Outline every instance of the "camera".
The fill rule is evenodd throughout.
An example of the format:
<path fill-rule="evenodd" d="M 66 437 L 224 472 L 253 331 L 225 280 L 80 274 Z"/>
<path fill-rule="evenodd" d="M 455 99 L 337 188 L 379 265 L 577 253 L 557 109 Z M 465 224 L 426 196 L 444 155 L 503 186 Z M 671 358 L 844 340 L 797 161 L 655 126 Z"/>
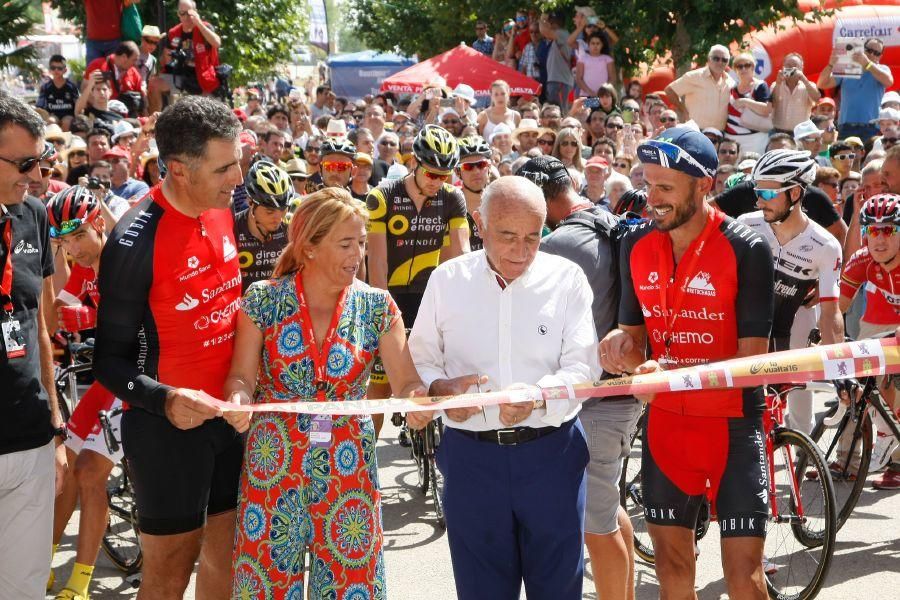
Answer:
<path fill-rule="evenodd" d="M 91 176 L 88 180 L 88 186 L 87 184 L 88 189 L 94 190 L 99 189 L 102 187 L 101 181 L 96 176 Z"/>
<path fill-rule="evenodd" d="M 852 52 L 855 48 L 854 44 L 848 44 L 845 46 L 845 50 L 848 52 Z"/>
<path fill-rule="evenodd" d="M 187 53 L 181 48 L 176 48 L 169 53 L 170 60 L 166 67 L 167 72 L 174 75 L 187 75 L 192 69 L 186 64 L 188 58 Z"/>

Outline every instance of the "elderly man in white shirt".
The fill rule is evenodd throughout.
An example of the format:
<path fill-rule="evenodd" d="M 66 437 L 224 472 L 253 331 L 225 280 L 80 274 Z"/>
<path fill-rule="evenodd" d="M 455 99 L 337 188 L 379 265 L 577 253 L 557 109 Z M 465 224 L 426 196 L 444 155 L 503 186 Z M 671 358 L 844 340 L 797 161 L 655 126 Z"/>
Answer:
<path fill-rule="evenodd" d="M 599 372 L 593 350 L 597 340 L 591 312 L 592 292 L 583 271 L 570 260 L 538 251 L 547 208 L 541 189 L 523 177 L 502 177 L 484 189 L 480 210 L 474 214 L 485 248 L 444 263 L 431 274 L 409 342 L 418 373 L 434 395 L 526 387 L 538 398 L 537 388 L 582 383 Z M 586 480 L 585 470 L 589 457 L 584 431 L 577 417 L 580 405 L 570 392 L 570 398 L 521 402 L 493 407 L 452 409 L 443 413 L 446 430 L 436 458 L 445 479 L 444 502 L 457 594 L 460 599 L 518 600 L 523 580 L 528 599 L 581 599 L 583 571 L 583 535 Z M 411 427 L 421 428 L 434 416 L 431 412 L 406 415 Z"/>

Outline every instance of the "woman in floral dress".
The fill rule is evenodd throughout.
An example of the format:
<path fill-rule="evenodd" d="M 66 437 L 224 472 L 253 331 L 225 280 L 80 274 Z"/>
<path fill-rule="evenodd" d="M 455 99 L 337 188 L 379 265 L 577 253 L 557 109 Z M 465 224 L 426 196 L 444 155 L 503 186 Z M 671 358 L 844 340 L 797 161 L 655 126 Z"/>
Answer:
<path fill-rule="evenodd" d="M 248 430 L 241 483 L 233 569 L 232 598 L 303 600 L 305 561 L 310 566 L 309 599 L 362 600 L 386 598 L 382 545 L 383 541 L 373 425 L 370 416 L 317 416 L 267 412 L 253 415 L 227 411 L 226 418 L 239 432 Z M 344 190 L 329 187 L 311 195 L 301 203 L 291 222 L 288 244 L 275 267 L 274 278 L 253 284 L 246 292 L 238 320 L 235 353 L 225 389 L 229 401 L 246 404 L 295 401 L 299 399 L 334 400 L 362 400 L 374 354 L 379 351 L 397 397 L 425 394 L 406 345 L 402 319 L 391 295 L 354 279 L 365 253 L 367 211 L 364 205 Z"/>

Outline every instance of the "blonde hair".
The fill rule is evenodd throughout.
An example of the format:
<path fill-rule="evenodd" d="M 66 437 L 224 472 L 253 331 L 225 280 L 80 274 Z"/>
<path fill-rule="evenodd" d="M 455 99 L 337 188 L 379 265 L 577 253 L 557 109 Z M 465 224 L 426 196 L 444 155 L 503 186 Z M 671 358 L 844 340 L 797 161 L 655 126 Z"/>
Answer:
<path fill-rule="evenodd" d="M 288 233 L 289 241 L 276 262 L 273 277 L 279 277 L 302 270 L 305 265 L 305 256 L 307 251 L 321 242 L 336 225 L 354 216 L 361 217 L 367 224 L 369 215 L 364 204 L 351 196 L 349 192 L 340 188 L 325 188 L 310 195 L 302 200 L 292 217 Z"/>
<path fill-rule="evenodd" d="M 582 155 L 583 145 L 580 137 L 574 128 L 568 127 L 562 129 L 557 133 L 553 148 L 552 147 L 551 155 L 562 160 L 560 150 L 561 142 L 569 138 L 574 139 L 577 143 L 577 148 L 571 165 L 582 173 L 584 169 L 584 163 Z"/>

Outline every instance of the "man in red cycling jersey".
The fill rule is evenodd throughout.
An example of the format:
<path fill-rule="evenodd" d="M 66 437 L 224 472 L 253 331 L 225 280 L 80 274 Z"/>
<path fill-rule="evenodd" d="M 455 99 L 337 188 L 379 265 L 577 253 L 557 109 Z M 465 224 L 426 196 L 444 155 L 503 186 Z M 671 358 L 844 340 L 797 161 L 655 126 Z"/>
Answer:
<path fill-rule="evenodd" d="M 65 587 L 56 595 L 56 600 L 72 600 L 88 597 L 88 589 L 107 522 L 108 510 L 106 482 L 113 467 L 121 458 L 121 452 L 109 452 L 98 418 L 99 411 L 117 408 L 121 403 L 98 383 L 94 383 L 79 401 L 67 424 L 68 437 L 65 442 L 68 461 L 75 467 L 66 473 L 63 488 L 55 502 L 53 535 L 54 553 L 77 503 L 81 502 L 75 563 Z M 75 185 L 54 195 L 47 205 L 50 234 L 74 261 L 68 283 L 59 293 L 54 303 L 58 313 L 58 322 L 63 330 L 74 333 L 94 327 L 99 300 L 96 276 L 105 239 L 105 226 L 99 202 L 89 189 Z M 118 430 L 119 420 L 118 416 L 111 421 L 114 429 Z M 54 576 L 51 570 L 48 589 L 52 588 Z"/>
<path fill-rule="evenodd" d="M 772 324 L 774 276 L 771 249 L 761 236 L 707 205 L 704 199 L 713 184 L 717 166 L 716 149 L 702 133 L 687 127 L 672 128 L 638 147 L 648 186 L 648 223 L 631 226 L 623 238 L 620 253 L 621 298 L 618 329 L 609 333 L 600 344 L 600 364 L 609 373 L 644 373 L 766 353 Z M 693 391 L 718 384 L 716 375 L 684 378 L 677 383 L 680 391 L 652 395 L 643 433 L 642 479 L 645 513 L 655 552 L 661 597 L 695 598 L 694 528 L 703 497 L 709 496 L 721 528 L 723 564 L 728 591 L 731 598 L 767 598 L 762 566 L 767 504 L 767 472 L 761 416 L 764 400 L 761 388 Z M 651 361 L 643 354 L 649 337 Z"/>
<path fill-rule="evenodd" d="M 223 383 L 230 367 L 241 287 L 241 276 L 230 207 L 233 190 L 241 181 L 239 136 L 241 124 L 225 105 L 207 97 L 186 96 L 163 111 L 155 125 L 159 157 L 167 168 L 166 178 L 118 222 L 103 250 L 99 283 L 103 304 L 98 313 L 94 371 L 98 381 L 129 405 L 122 419 L 123 446 L 135 490 L 144 562 L 139 598 L 182 598 L 198 557 L 197 598 L 224 598 L 228 596 L 242 446 L 239 436 L 204 397 L 223 398 Z"/>
<path fill-rule="evenodd" d="M 860 212 L 860 223 L 866 244 L 852 255 L 847 262 L 841 277 L 839 308 L 846 313 L 860 288 L 865 288 L 866 300 L 864 313 L 860 321 L 860 338 L 867 338 L 877 334 L 894 330 L 900 322 L 900 194 L 885 193 L 873 196 L 866 201 Z M 876 470 L 888 462 L 887 470 L 872 482 L 876 489 L 892 490 L 900 488 L 900 448 L 894 444 L 892 435 L 880 416 L 876 416 L 875 423 L 879 431 L 872 457 L 872 470 Z M 881 386 L 884 399 L 894 408 L 895 391 L 893 385 Z"/>

